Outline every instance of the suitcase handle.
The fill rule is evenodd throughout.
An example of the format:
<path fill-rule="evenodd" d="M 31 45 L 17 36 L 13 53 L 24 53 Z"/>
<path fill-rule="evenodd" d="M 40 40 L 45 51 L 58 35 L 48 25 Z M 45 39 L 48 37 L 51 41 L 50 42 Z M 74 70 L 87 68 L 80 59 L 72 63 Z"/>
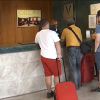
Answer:
<path fill-rule="evenodd" d="M 65 77 L 66 83 L 67 81 L 67 77 L 65 67 L 64 62 L 64 58 L 61 58 L 63 62 L 64 71 Z M 59 84 L 60 82 L 60 78 L 58 65 L 58 58 L 56 58 L 57 68 L 59 80 Z"/>

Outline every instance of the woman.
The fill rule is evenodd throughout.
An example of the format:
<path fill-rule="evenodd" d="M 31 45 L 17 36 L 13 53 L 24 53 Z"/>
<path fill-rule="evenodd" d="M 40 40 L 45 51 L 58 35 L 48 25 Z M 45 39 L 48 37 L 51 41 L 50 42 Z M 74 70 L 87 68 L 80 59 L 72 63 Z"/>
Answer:
<path fill-rule="evenodd" d="M 58 21 L 56 20 L 52 20 L 51 23 L 51 25 L 56 25 L 56 33 L 58 34 L 59 38 L 61 37 L 61 33 L 60 30 L 57 29 L 58 23 Z"/>

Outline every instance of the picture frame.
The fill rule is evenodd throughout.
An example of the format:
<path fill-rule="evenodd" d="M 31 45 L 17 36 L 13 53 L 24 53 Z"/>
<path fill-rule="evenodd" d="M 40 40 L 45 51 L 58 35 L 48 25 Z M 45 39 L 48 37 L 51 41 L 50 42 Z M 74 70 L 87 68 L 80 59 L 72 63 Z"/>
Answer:
<path fill-rule="evenodd" d="M 76 10 L 75 1 L 67 1 L 63 2 L 63 20 L 74 19 L 75 23 L 76 21 Z"/>
<path fill-rule="evenodd" d="M 90 29 L 94 29 L 96 26 L 96 15 L 89 15 L 88 17 L 89 23 L 89 27 Z"/>
<path fill-rule="evenodd" d="M 96 3 L 98 4 L 91 4 L 90 7 L 90 14 L 97 14 L 98 10 L 100 10 L 100 3 Z"/>
<path fill-rule="evenodd" d="M 31 27 L 38 26 L 40 22 L 41 18 L 41 10 L 17 10 L 17 27 Z"/>

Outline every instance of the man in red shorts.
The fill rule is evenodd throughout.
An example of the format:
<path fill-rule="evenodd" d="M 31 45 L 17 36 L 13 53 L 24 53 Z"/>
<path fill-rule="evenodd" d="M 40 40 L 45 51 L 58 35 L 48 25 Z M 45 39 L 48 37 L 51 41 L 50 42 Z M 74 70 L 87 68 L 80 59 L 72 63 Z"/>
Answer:
<path fill-rule="evenodd" d="M 60 40 L 56 32 L 49 29 L 49 23 L 46 19 L 42 19 L 40 22 L 40 27 L 43 29 L 37 33 L 35 39 L 35 43 L 39 43 L 39 45 L 41 49 L 41 61 L 44 69 L 45 79 L 46 86 L 48 91 L 47 96 L 47 98 L 49 98 L 53 96 L 53 91 L 51 89 L 52 79 L 51 81 L 51 76 L 54 75 L 54 83 L 56 86 L 59 82 L 57 68 L 56 58 L 58 58 L 58 62 L 59 72 L 61 76 L 61 66 L 60 61 L 62 57 L 61 54 L 61 49 L 59 41 L 60 41 Z"/>

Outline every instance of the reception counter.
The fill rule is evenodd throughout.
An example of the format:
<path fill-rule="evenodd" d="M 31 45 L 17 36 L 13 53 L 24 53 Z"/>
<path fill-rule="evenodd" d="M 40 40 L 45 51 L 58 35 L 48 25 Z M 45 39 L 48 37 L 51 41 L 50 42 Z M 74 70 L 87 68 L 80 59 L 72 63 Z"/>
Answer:
<path fill-rule="evenodd" d="M 46 87 L 44 82 L 44 78 L 43 69 L 40 60 L 40 48 L 38 44 L 34 44 L 34 43 L 29 44 L 25 43 L 26 44 L 21 44 L 5 45 L 1 45 L 0 48 L 0 99 L 10 97 L 24 94 L 38 91 L 46 89 Z M 59 42 L 61 43 L 62 51 L 62 55 L 65 60 L 66 71 L 67 75 L 67 79 L 70 80 L 70 71 L 68 66 L 67 65 L 65 57 L 66 57 L 65 52 L 65 42 Z M 63 69 L 63 65 L 62 68 L 62 72 L 61 81 L 65 81 L 64 73 Z M 94 42 L 92 40 L 88 39 L 89 40 L 84 40 L 84 42 L 88 42 L 89 44 L 93 45 Z M 52 84 L 52 87 L 54 87 L 54 84 Z M 62 61 L 61 62 L 62 64 Z"/>

